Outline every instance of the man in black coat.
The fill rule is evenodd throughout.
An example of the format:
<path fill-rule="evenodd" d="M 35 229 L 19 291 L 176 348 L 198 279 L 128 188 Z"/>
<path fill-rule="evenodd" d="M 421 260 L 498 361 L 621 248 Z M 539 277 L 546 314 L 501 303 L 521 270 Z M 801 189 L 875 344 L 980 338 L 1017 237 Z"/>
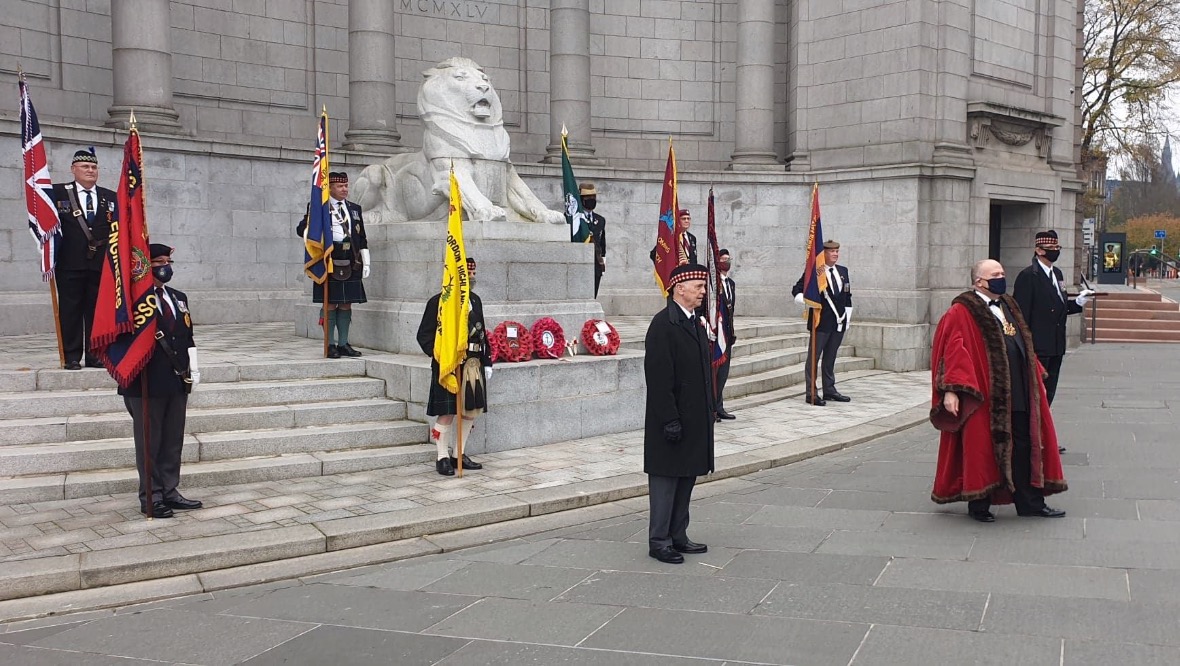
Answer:
<path fill-rule="evenodd" d="M 1046 398 L 1051 406 L 1058 383 L 1061 365 L 1066 349 L 1066 329 L 1067 317 L 1071 314 L 1081 313 L 1086 302 L 1094 292 L 1084 289 L 1078 296 L 1071 298 L 1065 293 L 1063 272 L 1053 265 L 1061 255 L 1058 234 L 1053 229 L 1035 234 L 1034 262 L 1020 272 L 1015 281 L 1013 295 L 1031 331 L 1036 354 L 1048 375 L 1045 381 Z"/>
<path fill-rule="evenodd" d="M 459 390 L 463 391 L 463 441 L 467 442 L 477 416 L 487 411 L 486 384 L 493 372 L 491 350 L 484 320 L 481 298 L 474 292 L 476 261 L 468 255 L 467 268 L 471 287 L 468 320 L 468 355 L 462 365 L 462 379 Z M 440 366 L 433 356 L 440 294 L 436 294 L 427 301 L 416 337 L 422 351 L 431 358 L 431 379 L 426 410 L 426 415 L 437 417 L 430 431 L 430 439 L 436 446 L 436 471 L 442 476 L 454 476 L 458 461 L 451 450 L 456 447 L 450 435 L 457 410 L 457 397 L 437 382 Z M 462 465 L 464 470 L 479 470 L 484 466 L 470 459 L 465 452 L 462 457 Z"/>
<path fill-rule="evenodd" d="M 173 516 L 173 510 L 188 510 L 202 508 L 202 502 L 185 498 L 178 492 L 188 393 L 200 380 L 187 294 L 164 285 L 172 279 L 171 247 L 153 242 L 149 247 L 156 294 L 158 335 L 155 349 L 147 365 L 125 388 L 118 389 L 132 418 L 137 467 L 140 479 L 139 494 L 141 512 L 156 518 L 167 518 Z M 145 417 L 150 448 L 151 482 L 151 497 L 147 495 L 147 480 L 143 441 Z M 147 377 L 147 400 L 143 399 L 142 377 Z"/>
<path fill-rule="evenodd" d="M 118 218 L 116 193 L 97 185 L 99 167 L 96 155 L 92 149 L 76 151 L 71 166 L 74 182 L 53 184 L 52 196 L 61 225 L 56 254 L 55 276 L 59 302 L 59 316 L 66 370 L 82 369 L 83 356 L 87 367 L 102 367 L 100 361 L 85 346 L 90 337 L 105 255 L 112 226 Z"/>
<path fill-rule="evenodd" d="M 850 402 L 850 398 L 839 393 L 835 388 L 834 367 L 839 347 L 850 322 L 853 308 L 847 267 L 838 264 L 840 244 L 835 241 L 828 241 L 823 244 L 828 288 L 823 293 L 821 308 L 809 308 L 807 327 L 812 333 L 805 370 L 805 401 L 816 406 L 824 406 L 828 400 L 839 402 Z M 791 291 L 797 303 L 803 304 L 804 281 L 802 276 Z M 822 397 L 814 393 L 817 358 L 822 370 Z"/>
<path fill-rule="evenodd" d="M 649 555 L 662 562 L 676 564 L 684 562 L 683 554 L 707 553 L 707 545 L 692 542 L 687 535 L 691 494 L 697 477 L 714 470 L 714 405 L 708 335 L 705 323 L 694 311 L 703 302 L 708 274 L 705 267 L 695 264 L 683 264 L 673 270 L 669 279 L 670 300 L 667 307 L 654 316 L 646 335 L 644 368 L 647 389 L 644 444 L 644 471 L 649 477 Z"/>
<path fill-rule="evenodd" d="M 717 368 L 716 411 L 718 419 L 733 420 L 737 417 L 725 410 L 723 393 L 728 377 L 736 339 L 734 327 L 734 318 L 736 299 L 736 282 L 728 275 L 731 268 L 731 253 L 726 249 L 721 249 L 718 254 L 719 258 L 718 267 L 722 280 L 722 292 L 721 297 L 723 305 L 724 321 L 724 330 L 728 347 L 728 352 L 724 362 Z"/>
<path fill-rule="evenodd" d="M 594 291 L 595 299 L 598 295 L 601 278 L 605 270 L 605 258 L 607 249 L 604 217 L 595 212 L 597 192 L 594 183 L 583 183 L 578 187 L 583 207 L 589 214 L 588 226 L 595 246 L 595 268 Z"/>

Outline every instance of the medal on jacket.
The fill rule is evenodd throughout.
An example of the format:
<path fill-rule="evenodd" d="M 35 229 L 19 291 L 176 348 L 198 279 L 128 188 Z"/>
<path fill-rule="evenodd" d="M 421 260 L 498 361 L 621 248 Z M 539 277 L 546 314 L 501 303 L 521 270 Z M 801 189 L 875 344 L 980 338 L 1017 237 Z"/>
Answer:
<path fill-rule="evenodd" d="M 1003 331 L 1006 336 L 1010 337 L 1014 337 L 1016 334 L 1016 330 L 1013 324 L 1007 321 L 1003 322 Z"/>

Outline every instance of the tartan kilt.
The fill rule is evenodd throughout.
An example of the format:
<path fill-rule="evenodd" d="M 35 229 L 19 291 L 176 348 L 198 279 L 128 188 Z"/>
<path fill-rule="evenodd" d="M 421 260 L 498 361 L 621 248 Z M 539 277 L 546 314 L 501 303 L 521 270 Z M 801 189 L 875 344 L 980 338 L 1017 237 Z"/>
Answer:
<path fill-rule="evenodd" d="M 457 413 L 457 403 L 456 396 L 448 391 L 437 382 L 439 367 L 437 361 L 432 359 L 431 364 L 432 381 L 429 390 L 426 411 L 427 416 L 453 415 Z M 473 418 L 479 414 L 487 411 L 486 396 L 486 386 L 484 382 L 482 363 L 478 369 L 478 381 L 481 389 L 474 392 L 475 400 L 465 396 L 464 407 L 464 418 Z M 479 359 L 469 358 L 468 362 L 478 363 Z"/>
<path fill-rule="evenodd" d="M 358 267 L 348 280 L 338 280 L 329 276 L 328 283 L 329 304 L 341 304 L 364 303 L 368 301 L 361 276 L 361 271 Z M 312 282 L 312 289 L 313 303 L 322 304 L 323 300 L 323 285 Z"/>

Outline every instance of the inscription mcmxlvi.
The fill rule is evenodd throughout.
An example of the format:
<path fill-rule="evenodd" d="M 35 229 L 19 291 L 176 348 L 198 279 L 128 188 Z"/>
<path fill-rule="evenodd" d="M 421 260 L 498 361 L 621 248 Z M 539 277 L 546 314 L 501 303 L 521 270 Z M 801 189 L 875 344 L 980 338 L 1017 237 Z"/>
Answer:
<path fill-rule="evenodd" d="M 424 15 L 448 19 L 498 23 L 499 19 L 498 15 L 499 5 L 494 3 L 465 0 L 396 0 L 396 6 L 399 12 L 420 15 Z"/>

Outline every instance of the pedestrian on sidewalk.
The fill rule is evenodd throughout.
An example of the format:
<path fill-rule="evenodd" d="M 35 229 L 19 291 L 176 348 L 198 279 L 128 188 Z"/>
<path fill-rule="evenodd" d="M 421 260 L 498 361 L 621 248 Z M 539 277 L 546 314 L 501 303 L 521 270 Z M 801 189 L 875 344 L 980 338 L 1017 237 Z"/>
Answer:
<path fill-rule="evenodd" d="M 724 362 L 717 367 L 716 406 L 717 419 L 732 420 L 737 418 L 725 410 L 723 393 L 729 374 L 736 339 L 734 323 L 736 298 L 736 283 L 729 274 L 732 265 L 730 250 L 722 248 L 719 252 L 718 270 L 722 279 L 722 292 L 721 296 L 724 306 L 724 331 L 728 347 Z"/>
<path fill-rule="evenodd" d="M 1015 300 L 1006 294 L 1006 276 L 1001 263 L 988 259 L 976 263 L 970 275 L 973 288 L 957 296 L 937 326 L 931 356 L 933 394 L 930 421 L 941 433 L 936 476 L 931 497 L 938 504 L 967 501 L 969 517 L 981 522 L 994 522 L 991 504 L 1015 503 L 1018 515 L 1052 518 L 1065 516 L 1065 512 L 1047 506 L 1043 496 L 1067 490 L 1055 433 L 1042 378 L 1043 369 L 1035 355 L 1032 337 Z"/>
<path fill-rule="evenodd" d="M 1069 297 L 1065 291 L 1063 272 L 1054 265 L 1061 253 L 1058 236 L 1054 229 L 1036 233 L 1033 263 L 1020 272 L 1015 281 L 1013 295 L 1031 332 L 1036 355 L 1047 373 L 1045 388 L 1048 404 L 1052 405 L 1056 392 L 1062 361 L 1067 348 L 1066 339 L 1067 316 L 1081 312 L 1093 291 L 1085 289 L 1075 297 Z M 1064 454 L 1064 446 L 1058 449 Z"/>
<path fill-rule="evenodd" d="M 714 405 L 708 333 L 704 319 L 694 313 L 704 299 L 708 274 L 706 267 L 696 264 L 682 264 L 672 271 L 669 278 L 670 299 L 666 308 L 655 315 L 646 333 L 644 369 L 647 388 L 644 445 L 644 471 L 649 477 L 649 555 L 662 562 L 677 564 L 684 562 L 683 554 L 707 553 L 707 545 L 692 542 L 687 535 L 691 495 L 697 477 L 714 470 Z"/>
<path fill-rule="evenodd" d="M 158 310 L 156 347 L 148 363 L 126 388 L 118 390 L 132 419 L 136 459 L 139 478 L 139 497 L 141 513 L 157 518 L 173 517 L 173 510 L 189 510 L 202 508 L 202 502 L 185 498 L 178 492 L 188 394 L 200 380 L 199 369 L 187 294 L 167 286 L 173 275 L 171 256 L 174 249 L 164 244 L 154 243 L 148 245 Z M 149 498 L 144 455 L 145 418 L 150 454 L 151 477 Z M 141 378 L 147 376 L 148 400 L 143 399 Z"/>
<path fill-rule="evenodd" d="M 848 269 L 837 263 L 840 253 L 840 244 L 832 239 L 823 244 L 826 270 L 827 288 L 823 293 L 823 303 L 820 309 L 810 308 L 807 314 L 807 327 L 812 333 L 805 370 L 805 402 L 817 406 L 825 406 L 827 401 L 850 402 L 850 398 L 838 392 L 835 386 L 834 368 L 838 351 L 851 320 L 853 308 Z M 803 305 L 804 275 L 792 289 L 792 294 L 799 305 Z M 822 381 L 822 396 L 814 390 L 817 362 L 820 366 Z"/>
<path fill-rule="evenodd" d="M 439 363 L 434 358 L 434 347 L 441 292 L 428 299 L 417 334 L 417 340 L 424 353 L 431 358 L 431 379 L 426 410 L 426 415 L 437 417 L 430 431 L 430 441 L 436 445 L 436 472 L 444 476 L 453 476 L 459 461 L 454 454 L 456 429 L 452 427 L 457 413 L 457 396 L 438 383 Z M 459 390 L 463 392 L 463 442 L 467 443 L 477 417 L 487 411 L 486 384 L 493 373 L 491 351 L 485 326 L 481 300 L 475 292 L 476 261 L 469 255 L 465 258 L 471 287 L 468 320 L 468 353 L 462 366 L 463 370 Z M 462 464 L 464 470 L 478 470 L 484 467 L 463 453 Z"/>
<path fill-rule="evenodd" d="M 347 172 L 331 172 L 329 176 L 330 210 L 333 247 L 332 256 L 333 271 L 328 277 L 328 295 L 327 324 L 329 332 L 328 358 L 359 357 L 363 354 L 351 346 L 349 339 L 353 305 L 368 302 L 362 279 L 368 278 L 371 271 L 371 261 L 361 207 L 357 204 L 346 199 L 350 190 Z M 312 282 L 313 303 L 322 304 L 324 296 L 323 285 Z M 303 237 L 308 223 L 308 215 L 296 227 L 297 236 Z"/>

